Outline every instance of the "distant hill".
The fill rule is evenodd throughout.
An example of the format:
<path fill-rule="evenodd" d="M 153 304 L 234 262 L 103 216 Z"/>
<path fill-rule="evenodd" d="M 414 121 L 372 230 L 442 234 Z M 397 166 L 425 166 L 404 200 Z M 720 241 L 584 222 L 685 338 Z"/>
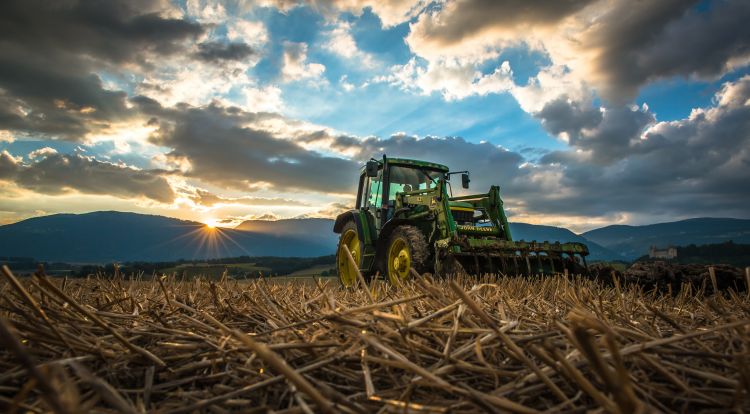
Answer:
<path fill-rule="evenodd" d="M 553 242 L 558 241 L 562 243 L 567 242 L 578 242 L 586 244 L 589 248 L 590 254 L 586 260 L 613 260 L 621 258 L 618 254 L 567 229 L 559 227 L 521 223 L 510 223 L 511 234 L 514 240 L 537 241 L 549 241 Z"/>
<path fill-rule="evenodd" d="M 83 214 L 60 214 L 30 219 L 0 227 L 0 252 L 1 256 L 32 257 L 38 260 L 80 263 L 104 263 L 132 261 L 172 261 L 182 259 L 204 259 L 243 256 L 314 257 L 335 254 L 338 235 L 332 232 L 333 219 L 286 219 L 275 221 L 247 220 L 234 229 L 209 229 L 201 223 L 159 216 L 108 211 Z M 651 244 L 662 246 L 668 245 L 709 244 L 732 240 L 736 243 L 750 243 L 750 220 L 728 219 L 694 219 L 677 222 L 642 226 L 610 226 L 578 235 L 564 228 L 520 223 L 510 223 L 514 240 L 540 241 L 581 242 L 587 244 L 591 253 L 589 260 L 634 259 L 643 255 Z"/>
<path fill-rule="evenodd" d="M 116 261 L 161 261 L 242 256 L 287 256 L 312 257 L 333 254 L 336 245 L 328 239 L 295 235 L 281 235 L 229 229 L 208 229 L 201 223 L 151 215 L 107 211 L 82 214 L 60 214 L 30 219 L 0 227 L 0 250 L 3 256 L 33 257 L 39 260 L 86 263 L 104 263 Z"/>
<path fill-rule="evenodd" d="M 680 221 L 639 226 L 618 225 L 608 226 L 583 233 L 582 236 L 618 253 L 626 260 L 632 260 L 639 257 L 648 252 L 649 246 L 654 245 L 661 247 L 671 245 L 678 246 L 714 244 L 721 243 L 731 240 L 737 243 L 750 243 L 750 220 L 725 218 L 695 218 Z"/>

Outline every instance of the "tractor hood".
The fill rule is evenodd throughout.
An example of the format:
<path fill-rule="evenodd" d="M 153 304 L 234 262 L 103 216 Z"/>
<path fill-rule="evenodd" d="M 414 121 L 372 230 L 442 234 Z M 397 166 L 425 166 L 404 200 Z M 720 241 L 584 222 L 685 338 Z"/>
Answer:
<path fill-rule="evenodd" d="M 474 207 L 471 203 L 459 201 L 449 201 L 449 205 L 451 210 L 461 210 L 474 211 Z"/>

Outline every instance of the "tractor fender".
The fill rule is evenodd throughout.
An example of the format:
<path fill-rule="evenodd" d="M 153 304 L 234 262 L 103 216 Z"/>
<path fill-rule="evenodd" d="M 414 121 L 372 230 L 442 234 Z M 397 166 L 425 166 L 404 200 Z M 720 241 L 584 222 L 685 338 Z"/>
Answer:
<path fill-rule="evenodd" d="M 357 225 L 359 234 L 360 226 L 358 222 L 357 224 L 358 219 L 358 212 L 355 210 L 351 210 L 340 214 L 336 217 L 335 222 L 333 228 L 334 233 L 340 234 L 342 230 L 344 225 L 349 221 L 355 221 Z"/>
<path fill-rule="evenodd" d="M 358 237 L 364 245 L 372 245 L 372 239 L 373 235 L 372 228 L 372 223 L 369 223 L 365 214 L 358 210 L 351 210 L 338 215 L 334 224 L 333 231 L 340 234 L 344 226 L 347 222 L 352 221 L 356 224 Z"/>

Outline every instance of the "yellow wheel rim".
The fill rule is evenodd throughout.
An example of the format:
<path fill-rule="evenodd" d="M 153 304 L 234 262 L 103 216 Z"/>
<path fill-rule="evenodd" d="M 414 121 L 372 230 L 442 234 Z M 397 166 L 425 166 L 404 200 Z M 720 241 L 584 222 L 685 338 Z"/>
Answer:
<path fill-rule="evenodd" d="M 391 283 L 398 285 L 398 283 L 408 279 L 411 266 L 411 259 L 408 247 L 406 241 L 400 238 L 396 238 L 388 249 L 388 257 L 387 261 L 388 271 L 388 276 Z"/>
<path fill-rule="evenodd" d="M 355 230 L 349 229 L 342 234 L 339 243 L 339 247 L 337 264 L 338 274 L 342 285 L 349 287 L 354 286 L 357 278 L 357 268 L 351 264 L 351 262 L 347 256 L 344 246 L 348 247 L 355 262 L 359 266 L 361 255 L 360 243 Z"/>

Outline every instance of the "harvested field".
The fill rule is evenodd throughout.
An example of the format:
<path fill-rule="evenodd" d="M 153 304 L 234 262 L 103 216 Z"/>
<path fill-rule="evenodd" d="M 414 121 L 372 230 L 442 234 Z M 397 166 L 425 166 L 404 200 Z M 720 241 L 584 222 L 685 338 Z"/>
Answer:
<path fill-rule="evenodd" d="M 43 277 L 17 281 L 7 270 L 0 283 L 0 407 L 3 411 L 46 412 L 265 412 L 290 413 L 327 412 L 369 413 L 374 412 L 584 412 L 589 410 L 626 413 L 642 411 L 750 411 L 750 296 L 730 289 L 710 296 L 688 285 L 671 295 L 633 285 L 603 285 L 591 280 L 560 277 L 435 280 L 425 275 L 397 289 L 375 280 L 369 289 L 343 290 L 334 282 L 294 283 L 218 281 L 128 280 L 121 277 L 68 281 Z"/>
<path fill-rule="evenodd" d="M 693 288 L 710 293 L 721 290 L 746 291 L 750 280 L 750 267 L 744 269 L 730 265 L 722 264 L 707 265 L 701 264 L 682 264 L 663 261 L 646 261 L 635 263 L 623 271 L 619 271 L 607 264 L 595 264 L 590 267 L 591 276 L 609 283 L 613 283 L 613 277 L 617 278 L 625 284 L 635 284 L 647 289 L 655 288 L 667 292 L 675 292 L 681 289 L 683 284 L 690 284 Z"/>

